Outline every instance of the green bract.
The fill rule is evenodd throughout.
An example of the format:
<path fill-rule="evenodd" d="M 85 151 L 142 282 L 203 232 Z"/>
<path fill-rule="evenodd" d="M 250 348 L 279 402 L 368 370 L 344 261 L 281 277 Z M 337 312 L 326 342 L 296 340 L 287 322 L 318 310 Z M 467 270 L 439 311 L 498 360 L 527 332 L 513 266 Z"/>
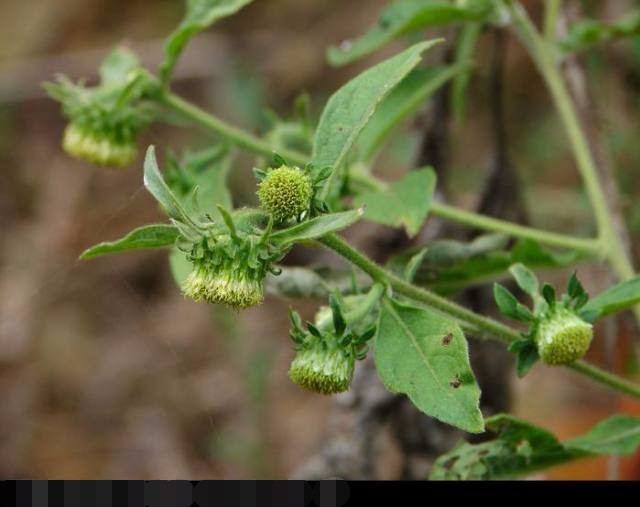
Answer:
<path fill-rule="evenodd" d="M 313 190 L 312 183 L 308 175 L 297 167 L 289 167 L 284 165 L 268 172 L 266 176 L 259 184 L 258 196 L 263 209 L 272 214 L 276 222 L 283 222 L 299 216 L 309 208 Z"/>
<path fill-rule="evenodd" d="M 534 337 L 540 357 L 544 363 L 554 366 L 568 364 L 582 358 L 589 348 L 593 335 L 592 325 L 586 322 L 569 310 L 564 308 L 557 308 L 546 315 L 540 320 Z"/>
<path fill-rule="evenodd" d="M 87 87 L 83 82 L 75 83 L 61 75 L 56 83 L 46 83 L 45 88 L 50 95 L 62 104 L 63 112 L 69 123 L 65 130 L 63 141 L 63 147 L 67 153 L 74 157 L 99 165 L 115 167 L 124 167 L 134 159 L 137 152 L 136 139 L 138 132 L 152 120 L 152 107 L 141 99 L 149 90 L 151 85 L 146 75 L 142 70 L 135 55 L 124 49 L 116 49 L 106 58 L 101 68 L 101 83 L 96 87 Z"/>
<path fill-rule="evenodd" d="M 338 339 L 333 333 L 327 333 L 319 337 L 311 336 L 307 343 L 298 350 L 289 370 L 289 377 L 296 384 L 308 390 L 323 394 L 333 394 L 347 391 L 353 377 L 355 360 L 354 356 L 338 344 Z"/>
<path fill-rule="evenodd" d="M 365 359 L 367 350 L 367 341 L 375 334 L 375 327 L 370 327 L 360 335 L 348 328 L 337 299 L 332 295 L 330 299 L 331 308 L 322 306 L 315 319 L 315 324 L 308 324 L 306 330 L 302 328 L 300 317 L 294 310 L 290 312 L 292 327 L 289 334 L 295 344 L 296 355 L 289 368 L 289 378 L 296 384 L 308 390 L 323 394 L 333 394 L 347 391 L 352 381 L 356 359 Z M 330 316 L 333 317 L 332 329 L 327 329 Z"/>
<path fill-rule="evenodd" d="M 186 258 L 193 264 L 193 269 L 182 287 L 184 295 L 196 301 L 224 304 L 233 308 L 241 309 L 260 304 L 263 299 L 263 282 L 273 257 L 268 248 L 254 248 L 251 239 L 233 238 L 226 234 L 210 238 L 205 237 L 193 245 Z"/>

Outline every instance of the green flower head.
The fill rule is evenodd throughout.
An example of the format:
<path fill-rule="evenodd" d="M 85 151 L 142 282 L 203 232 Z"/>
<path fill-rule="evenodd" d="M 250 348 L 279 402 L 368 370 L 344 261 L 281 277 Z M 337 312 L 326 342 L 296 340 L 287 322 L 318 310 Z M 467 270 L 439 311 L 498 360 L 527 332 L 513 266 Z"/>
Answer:
<path fill-rule="evenodd" d="M 75 83 L 64 76 L 59 76 L 57 82 L 43 84 L 50 96 L 61 103 L 64 116 L 69 120 L 63 136 L 63 149 L 72 156 L 101 166 L 123 167 L 129 164 L 135 157 L 137 152 L 136 141 L 138 132 L 151 121 L 153 116 L 153 107 L 149 101 L 145 101 L 145 96 L 151 88 L 151 82 L 140 68 L 137 57 L 128 50 L 118 48 L 109 54 L 100 68 L 101 81 L 97 86 L 89 87 L 82 82 Z"/>
<path fill-rule="evenodd" d="M 337 337 L 332 333 L 325 333 L 321 337 L 310 335 L 303 346 L 298 350 L 289 370 L 289 378 L 296 384 L 308 390 L 323 394 L 333 394 L 347 391 L 353 378 L 355 360 L 354 355 L 347 349 L 339 345 Z"/>
<path fill-rule="evenodd" d="M 303 329 L 300 317 L 294 310 L 290 312 L 292 326 L 290 336 L 295 344 L 296 354 L 290 366 L 289 377 L 294 383 L 308 390 L 323 394 L 334 394 L 348 390 L 353 377 L 356 360 L 365 359 L 367 351 L 367 342 L 375 332 L 375 326 L 371 326 L 361 334 L 352 331 L 344 319 L 338 300 L 332 295 L 330 299 L 331 307 L 321 307 L 315 319 L 315 324 L 307 323 L 307 330 Z M 328 322 L 328 318 L 332 320 L 332 324 Z"/>
<path fill-rule="evenodd" d="M 63 140 L 63 147 L 66 152 L 73 157 L 87 161 L 93 164 L 112 167 L 121 168 L 131 164 L 137 153 L 137 147 L 133 138 L 125 138 L 112 135 L 106 132 L 94 131 L 90 127 L 71 122 L 65 129 Z"/>
<path fill-rule="evenodd" d="M 188 257 L 193 264 L 193 270 L 188 276 L 183 286 L 183 294 L 197 302 L 204 301 L 216 304 L 223 304 L 235 309 L 243 309 L 260 304 L 263 300 L 263 284 L 265 276 L 269 269 L 269 263 L 258 258 L 243 244 L 238 245 L 233 238 L 227 237 L 217 238 L 212 248 L 205 239 L 194 245 Z"/>
<path fill-rule="evenodd" d="M 290 167 L 283 165 L 278 168 L 269 171 L 259 185 L 258 195 L 262 209 L 273 215 L 275 222 L 284 222 L 293 218 L 297 217 L 309 208 L 313 192 L 313 185 L 308 175 L 302 170 L 296 167 Z"/>
<path fill-rule="evenodd" d="M 583 357 L 589 348 L 593 335 L 592 325 L 583 320 L 570 310 L 562 307 L 557 307 L 539 321 L 534 337 L 540 357 L 544 363 L 552 366 L 569 364 Z"/>

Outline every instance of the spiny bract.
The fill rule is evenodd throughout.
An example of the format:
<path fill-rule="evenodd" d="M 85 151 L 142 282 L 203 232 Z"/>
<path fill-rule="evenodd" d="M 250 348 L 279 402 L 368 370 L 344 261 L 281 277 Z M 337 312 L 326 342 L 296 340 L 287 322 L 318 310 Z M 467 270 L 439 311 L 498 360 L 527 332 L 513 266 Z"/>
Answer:
<path fill-rule="evenodd" d="M 262 208 L 273 216 L 276 222 L 283 222 L 298 216 L 309 208 L 313 190 L 310 178 L 299 167 L 292 168 L 284 165 L 270 171 L 259 185 L 258 195 Z"/>

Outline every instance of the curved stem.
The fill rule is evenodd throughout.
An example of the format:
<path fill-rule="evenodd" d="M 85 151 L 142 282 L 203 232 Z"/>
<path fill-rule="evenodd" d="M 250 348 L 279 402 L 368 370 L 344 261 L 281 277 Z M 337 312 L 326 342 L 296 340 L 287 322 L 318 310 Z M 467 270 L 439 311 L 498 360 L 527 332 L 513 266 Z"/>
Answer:
<path fill-rule="evenodd" d="M 442 203 L 433 201 L 429 209 L 433 214 L 452 221 L 490 231 L 504 233 L 514 237 L 534 240 L 547 245 L 571 249 L 593 255 L 602 255 L 602 245 L 597 239 L 581 238 L 542 230 L 513 223 L 468 211 Z"/>
<path fill-rule="evenodd" d="M 539 33 L 522 6 L 516 3 L 511 8 L 514 21 L 513 28 L 527 49 L 546 83 L 570 142 L 578 168 L 595 215 L 599 238 L 607 260 L 616 277 L 621 281 L 631 278 L 635 273 L 631 261 L 621 245 L 614 227 L 611 214 L 586 137 L 582 129 L 571 97 L 554 59 L 551 45 Z M 635 306 L 633 310 L 637 321 L 640 322 L 640 306 Z"/>
<path fill-rule="evenodd" d="M 387 284 L 398 293 L 416 301 L 423 303 L 457 319 L 466 329 L 496 338 L 506 343 L 510 343 L 523 337 L 518 331 L 493 319 L 479 315 L 461 306 L 427 290 L 412 284 L 391 273 L 357 250 L 341 238 L 334 234 L 329 234 L 322 237 L 319 241 L 361 269 L 377 282 Z M 568 367 L 593 380 L 636 398 L 640 399 L 640 386 L 579 360 Z"/>
<path fill-rule="evenodd" d="M 232 142 L 238 146 L 247 150 L 270 158 L 274 152 L 273 148 L 267 143 L 258 138 L 247 133 L 217 118 L 187 101 L 167 90 L 165 90 L 159 94 L 159 101 L 166 106 L 170 108 L 196 123 L 218 134 L 219 136 Z M 304 165 L 307 161 L 308 157 L 303 154 L 289 150 L 284 149 L 280 149 L 278 153 L 291 163 L 299 165 Z"/>
<path fill-rule="evenodd" d="M 597 238 L 582 238 L 538 229 L 468 211 L 436 201 L 432 201 L 429 208 L 430 213 L 454 222 L 488 231 L 503 233 L 517 238 L 534 240 L 547 245 L 575 250 L 584 253 L 600 257 L 604 256 L 602 244 Z M 365 172 L 361 168 L 356 166 L 350 174 L 352 181 L 369 190 L 378 191 L 383 191 L 387 189 L 388 185 L 374 176 Z"/>

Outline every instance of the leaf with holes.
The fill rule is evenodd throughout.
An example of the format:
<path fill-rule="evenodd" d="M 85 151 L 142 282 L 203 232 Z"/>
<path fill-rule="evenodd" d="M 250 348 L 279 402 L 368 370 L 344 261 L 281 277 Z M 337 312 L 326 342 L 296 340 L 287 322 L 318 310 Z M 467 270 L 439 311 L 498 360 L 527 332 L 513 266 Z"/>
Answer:
<path fill-rule="evenodd" d="M 375 343 L 375 363 L 381 380 L 389 391 L 407 394 L 417 408 L 432 417 L 472 433 L 483 432 L 484 426 L 479 406 L 480 391 L 470 366 L 466 339 L 458 324 L 428 309 L 386 299 L 382 303 Z"/>

